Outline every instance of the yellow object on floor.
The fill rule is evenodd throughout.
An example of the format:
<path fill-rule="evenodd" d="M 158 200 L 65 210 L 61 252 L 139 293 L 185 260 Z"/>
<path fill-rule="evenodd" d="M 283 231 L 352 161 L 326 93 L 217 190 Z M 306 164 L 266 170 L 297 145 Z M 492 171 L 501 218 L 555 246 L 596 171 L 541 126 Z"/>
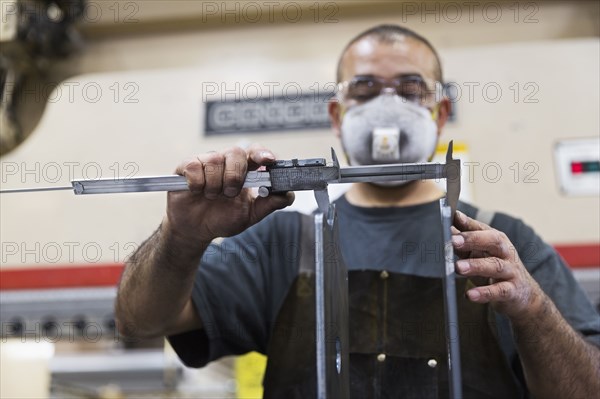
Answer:
<path fill-rule="evenodd" d="M 237 399 L 259 399 L 263 397 L 263 385 L 262 385 L 264 374 L 266 367 L 267 357 L 257 352 L 252 352 L 236 358 L 235 367 L 235 374 L 237 385 Z"/>

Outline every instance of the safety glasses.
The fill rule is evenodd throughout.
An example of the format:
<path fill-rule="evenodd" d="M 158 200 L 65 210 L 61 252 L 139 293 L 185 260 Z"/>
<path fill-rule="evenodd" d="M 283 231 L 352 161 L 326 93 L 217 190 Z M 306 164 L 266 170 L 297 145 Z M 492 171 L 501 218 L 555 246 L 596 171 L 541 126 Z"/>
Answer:
<path fill-rule="evenodd" d="M 432 106 L 441 100 L 443 94 L 442 85 L 439 81 L 426 79 L 419 75 L 404 75 L 391 79 L 384 79 L 373 76 L 357 76 L 350 80 L 339 83 L 337 96 L 340 101 L 363 103 L 372 99 L 383 93 L 384 91 L 394 93 L 410 102 L 427 107 Z"/>

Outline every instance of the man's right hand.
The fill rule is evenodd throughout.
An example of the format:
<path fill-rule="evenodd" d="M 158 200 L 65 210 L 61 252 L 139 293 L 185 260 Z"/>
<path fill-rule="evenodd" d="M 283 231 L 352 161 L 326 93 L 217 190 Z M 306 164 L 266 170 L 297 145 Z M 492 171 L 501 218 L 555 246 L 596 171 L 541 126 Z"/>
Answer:
<path fill-rule="evenodd" d="M 168 192 L 167 214 L 163 222 L 163 233 L 168 235 L 178 248 L 194 255 L 200 255 L 208 243 L 218 237 L 226 237 L 235 235 L 261 220 L 274 211 L 292 204 L 294 199 L 293 192 L 282 195 L 272 195 L 265 197 L 255 197 L 249 190 L 242 188 L 247 172 L 275 162 L 275 157 L 272 152 L 255 144 L 245 151 L 237 146 L 222 152 L 208 152 L 183 162 L 178 166 L 175 173 L 186 177 L 190 191 Z"/>

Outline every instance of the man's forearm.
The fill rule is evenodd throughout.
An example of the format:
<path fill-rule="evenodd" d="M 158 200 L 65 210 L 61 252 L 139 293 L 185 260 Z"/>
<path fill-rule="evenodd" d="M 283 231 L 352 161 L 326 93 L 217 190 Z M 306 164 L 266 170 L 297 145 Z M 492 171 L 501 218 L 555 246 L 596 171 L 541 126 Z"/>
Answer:
<path fill-rule="evenodd" d="M 200 258 L 209 243 L 199 243 L 194 247 L 186 247 L 180 243 L 163 222 L 150 238 L 146 240 L 130 258 L 127 262 L 119 287 L 116 305 L 116 314 L 119 331 L 126 336 L 135 337 L 153 337 L 167 334 L 172 331 L 190 298 L 195 274 Z"/>
<path fill-rule="evenodd" d="M 550 299 L 545 295 L 541 298 L 542 303 L 535 317 L 517 322 L 513 321 L 513 326 L 518 349 L 524 369 L 528 386 L 534 398 L 588 398 L 595 397 L 600 391 L 600 349 L 586 342 L 565 320 Z"/>

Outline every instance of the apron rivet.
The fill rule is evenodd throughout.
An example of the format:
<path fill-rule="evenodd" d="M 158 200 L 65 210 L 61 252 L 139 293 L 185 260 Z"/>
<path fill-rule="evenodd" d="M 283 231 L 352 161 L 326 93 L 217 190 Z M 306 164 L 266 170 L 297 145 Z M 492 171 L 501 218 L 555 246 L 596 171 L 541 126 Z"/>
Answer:
<path fill-rule="evenodd" d="M 427 363 L 430 368 L 435 368 L 437 365 L 437 361 L 434 359 L 429 359 Z"/>
<path fill-rule="evenodd" d="M 386 358 L 386 354 L 382 353 L 381 353 L 377 355 L 377 361 L 382 362 L 384 362 Z"/>
<path fill-rule="evenodd" d="M 385 270 L 383 270 L 380 274 L 380 278 L 383 279 L 387 279 L 389 277 L 389 273 Z"/>

